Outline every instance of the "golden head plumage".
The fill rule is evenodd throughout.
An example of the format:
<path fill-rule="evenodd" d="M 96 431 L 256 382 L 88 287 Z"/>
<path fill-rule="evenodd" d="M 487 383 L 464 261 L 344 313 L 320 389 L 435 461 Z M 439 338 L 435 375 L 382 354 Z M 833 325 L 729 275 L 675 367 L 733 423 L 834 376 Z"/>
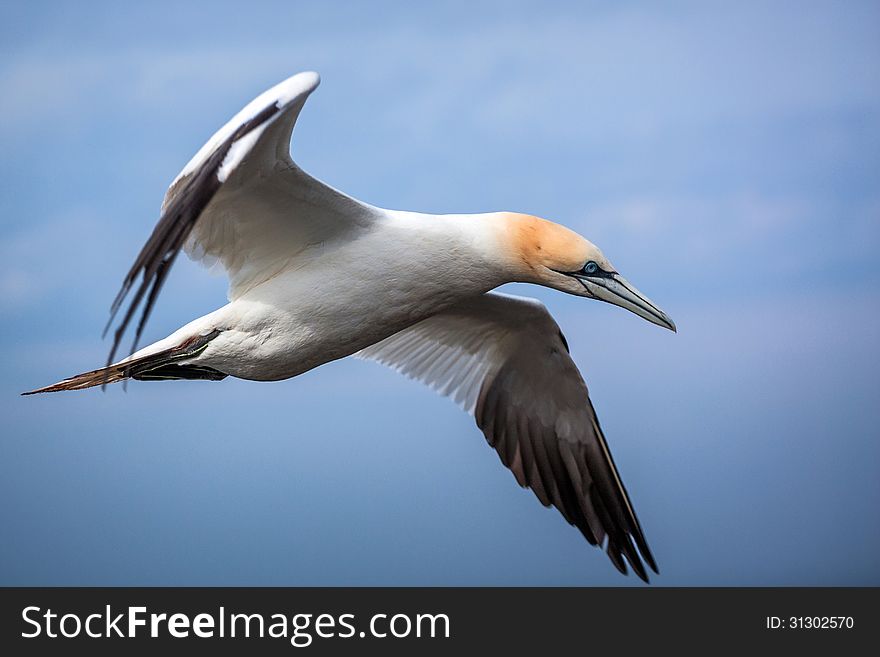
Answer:
<path fill-rule="evenodd" d="M 597 246 L 585 238 L 564 226 L 528 214 L 501 212 L 490 216 L 496 224 L 503 253 L 512 281 L 535 283 L 579 296 L 602 300 L 622 307 L 658 325 L 675 330 L 673 321 L 619 274 Z"/>

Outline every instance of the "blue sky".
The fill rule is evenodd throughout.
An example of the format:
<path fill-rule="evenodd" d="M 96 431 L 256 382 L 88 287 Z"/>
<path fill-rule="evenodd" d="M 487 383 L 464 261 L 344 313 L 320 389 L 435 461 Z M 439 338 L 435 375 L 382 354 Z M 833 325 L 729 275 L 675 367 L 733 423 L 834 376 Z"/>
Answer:
<path fill-rule="evenodd" d="M 4 237 L 0 247 L 0 408 L 5 419 L 0 449 L 0 585 L 227 584 L 632 585 L 558 516 L 516 485 L 468 417 L 447 400 L 376 365 L 347 359 L 281 383 L 136 383 L 121 389 L 24 398 L 17 393 L 102 364 L 108 347 L 99 334 L 122 276 L 154 224 L 165 186 L 211 133 L 261 90 L 299 70 L 317 69 L 324 79 L 299 119 L 293 155 L 308 171 L 351 194 L 380 206 L 436 212 L 522 210 L 566 224 L 598 244 L 623 274 L 676 319 L 676 336 L 616 308 L 525 285 L 505 289 L 543 299 L 560 322 L 588 384 L 614 454 L 661 569 L 659 585 L 880 585 L 880 409 L 876 371 L 880 350 L 880 9 L 878 3 L 625 3 L 267 3 L 33 4 L 0 7 L 0 216 Z M 225 302 L 224 279 L 181 259 L 147 329 L 153 340 Z"/>

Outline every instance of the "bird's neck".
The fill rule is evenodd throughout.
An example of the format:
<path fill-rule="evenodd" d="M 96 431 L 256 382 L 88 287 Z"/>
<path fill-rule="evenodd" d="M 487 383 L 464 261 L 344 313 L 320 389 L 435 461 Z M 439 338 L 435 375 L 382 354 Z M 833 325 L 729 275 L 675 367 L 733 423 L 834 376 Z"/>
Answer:
<path fill-rule="evenodd" d="M 418 261 L 437 274 L 451 275 L 463 281 L 484 281 L 488 289 L 516 279 L 511 269 L 513 262 L 507 246 L 507 229 L 504 224 L 503 213 L 459 214 L 447 214 L 439 215 L 397 211 L 389 211 L 386 224 L 392 237 L 396 240 L 400 248 L 408 250 L 410 258 Z"/>

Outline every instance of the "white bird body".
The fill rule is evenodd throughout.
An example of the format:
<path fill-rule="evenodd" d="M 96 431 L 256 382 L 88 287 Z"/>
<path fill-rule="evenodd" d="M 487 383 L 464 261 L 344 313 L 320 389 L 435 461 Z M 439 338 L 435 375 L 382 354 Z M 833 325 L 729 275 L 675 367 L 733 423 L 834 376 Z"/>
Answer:
<path fill-rule="evenodd" d="M 205 144 L 170 185 L 159 222 L 133 265 L 113 306 L 113 316 L 132 289 L 135 294 L 117 330 L 107 366 L 32 392 L 75 390 L 127 379 L 285 379 L 351 354 L 383 363 L 448 395 L 473 415 L 488 441 L 521 485 L 531 488 L 544 505 L 553 505 L 594 544 L 602 544 L 617 569 L 626 573 L 625 560 L 647 582 L 641 559 L 657 570 L 605 441 L 583 380 L 556 323 L 541 303 L 489 292 L 506 282 L 530 282 L 619 305 L 657 324 L 675 330 L 669 318 L 620 276 L 596 246 L 563 226 L 535 217 L 507 212 L 470 215 L 435 215 L 381 209 L 354 199 L 314 179 L 293 163 L 288 149 L 292 130 L 305 101 L 320 81 L 315 73 L 300 73 L 253 100 Z M 135 343 L 179 250 L 208 264 L 219 262 L 230 276 L 229 303 L 114 364 L 113 355 L 140 302 L 145 303 Z"/>
<path fill-rule="evenodd" d="M 496 254 L 500 251 L 499 214 L 473 215 L 431 215 L 373 208 L 371 228 L 354 239 L 314 244 L 297 254 L 295 266 L 285 268 L 275 276 L 254 286 L 225 306 L 182 327 L 172 335 L 131 355 L 129 361 L 169 348 L 190 336 L 218 330 L 222 331 L 197 357 L 183 362 L 198 362 L 239 378 L 255 380 L 278 380 L 293 377 L 327 362 L 353 354 L 460 301 L 484 293 L 508 280 Z"/>

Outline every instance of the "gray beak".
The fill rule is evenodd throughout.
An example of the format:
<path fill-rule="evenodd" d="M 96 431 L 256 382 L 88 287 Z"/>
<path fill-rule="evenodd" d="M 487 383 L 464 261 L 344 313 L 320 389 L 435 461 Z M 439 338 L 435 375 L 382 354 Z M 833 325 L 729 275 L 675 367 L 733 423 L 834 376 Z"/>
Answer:
<path fill-rule="evenodd" d="M 579 273 L 574 275 L 584 286 L 590 295 L 595 298 L 624 308 L 653 323 L 676 332 L 675 324 L 667 315 L 619 274 L 608 274 L 602 273 L 605 275 L 595 276 Z"/>

